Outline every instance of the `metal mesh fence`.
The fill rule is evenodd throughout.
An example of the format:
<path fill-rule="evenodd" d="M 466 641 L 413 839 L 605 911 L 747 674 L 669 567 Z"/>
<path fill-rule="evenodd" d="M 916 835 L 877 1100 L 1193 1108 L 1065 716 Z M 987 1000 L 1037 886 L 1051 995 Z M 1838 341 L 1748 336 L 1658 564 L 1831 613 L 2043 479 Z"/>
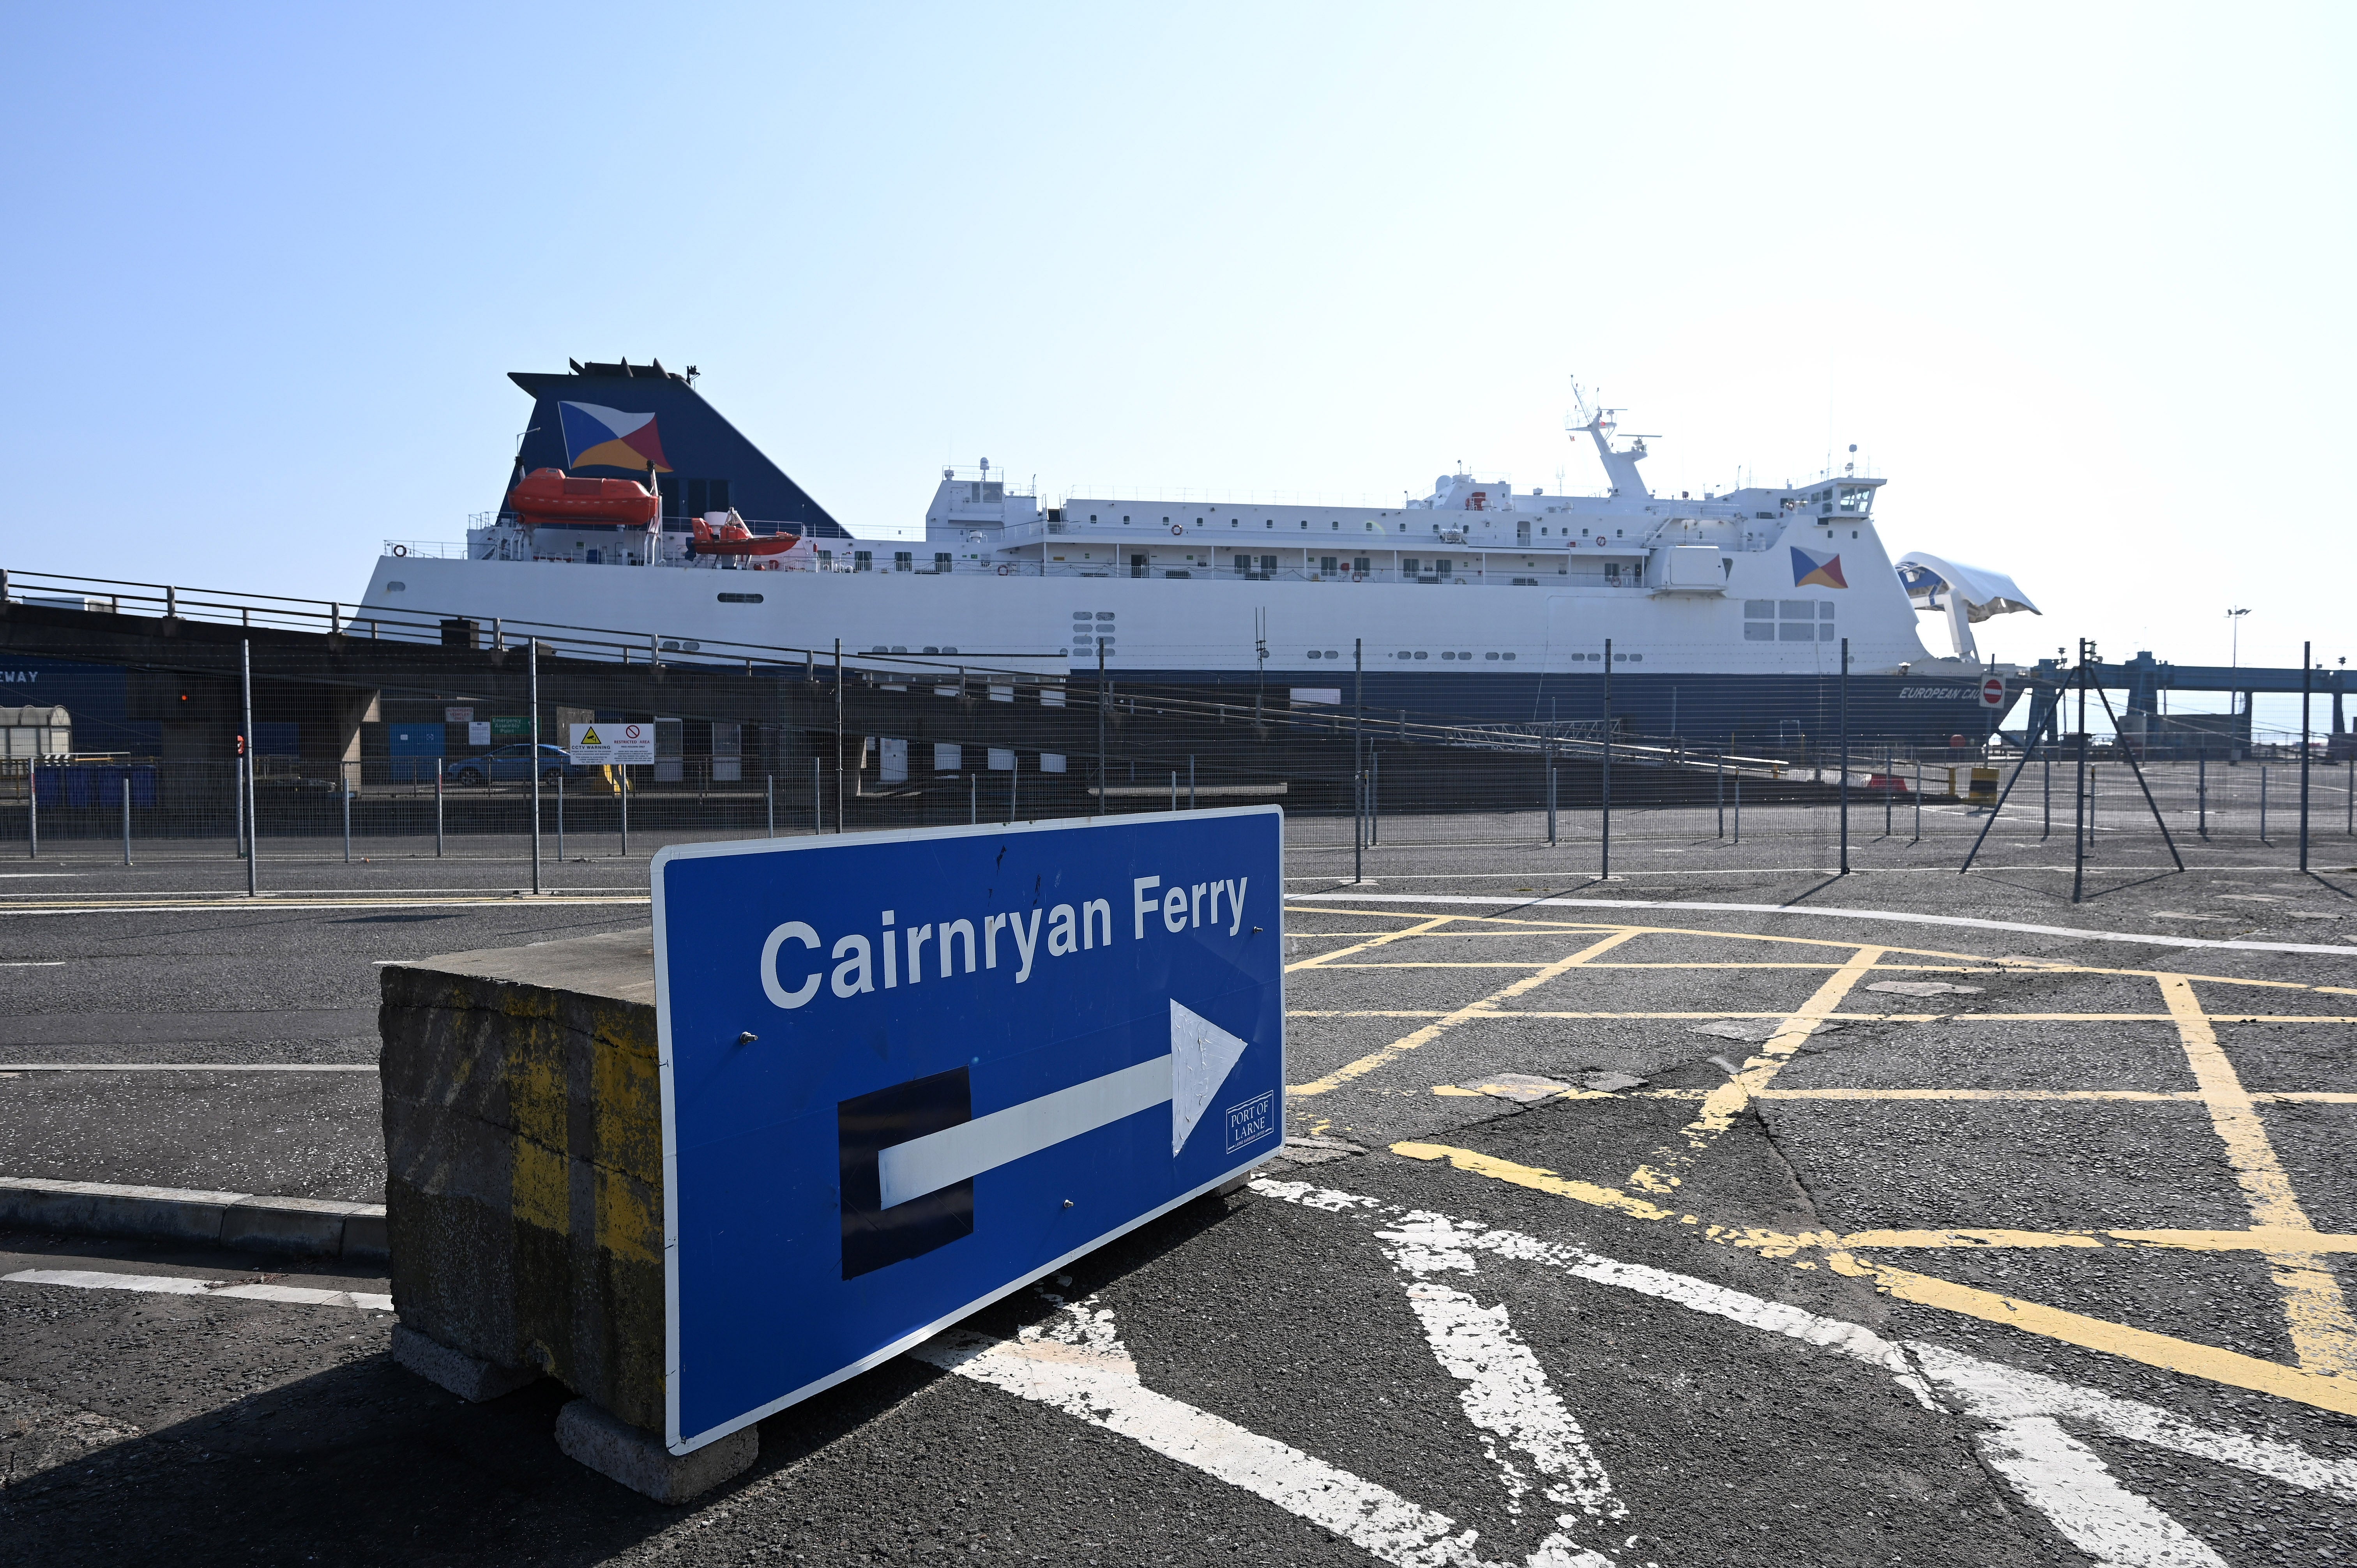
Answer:
<path fill-rule="evenodd" d="M 0 762 L 0 854 L 146 860 L 240 856 L 257 833 L 264 859 L 513 858 L 528 854 L 536 811 L 544 854 L 571 859 L 649 855 L 664 843 L 1272 803 L 1286 807 L 1296 844 L 1494 845 L 1781 839 L 1830 847 L 1844 832 L 1841 771 L 1834 760 L 1706 757 L 1616 741 L 1609 771 L 1600 744 L 1509 749 L 1383 741 L 1340 733 L 1239 736 L 1223 746 L 1197 733 L 1157 733 L 1142 708 L 1108 736 L 1101 796 L 1094 753 L 1044 751 L 1005 723 L 968 742 L 845 736 L 841 768 L 804 734 L 736 758 L 686 757 L 652 767 L 585 768 L 551 757 L 535 795 L 530 777 L 468 757 L 340 763 L 264 757 L 255 760 L 249 825 L 241 763 L 181 760 Z M 2000 759 L 2001 767 L 1901 760 L 1894 755 L 1849 768 L 1846 837 L 1858 856 L 1903 844 L 1913 861 L 1944 843 L 1958 858 L 1989 822 L 1989 800 L 2012 781 L 1990 842 L 2068 844 L 2082 827 L 2092 847 L 2158 842 L 2153 809 L 2182 845 L 2225 844 L 2291 856 L 2300 830 L 2300 769 L 2296 763 L 2147 761 L 2142 779 L 2120 758 L 2090 762 L 2083 814 L 2074 809 L 2072 756 Z M 2308 769 L 2309 843 L 2357 845 L 2357 767 L 2339 762 Z"/>

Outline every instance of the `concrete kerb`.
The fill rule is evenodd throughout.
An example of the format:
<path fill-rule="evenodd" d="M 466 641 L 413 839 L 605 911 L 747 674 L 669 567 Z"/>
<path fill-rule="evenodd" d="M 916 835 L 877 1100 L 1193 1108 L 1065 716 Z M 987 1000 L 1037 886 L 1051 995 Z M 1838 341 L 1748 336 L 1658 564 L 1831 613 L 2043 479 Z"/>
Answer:
<path fill-rule="evenodd" d="M 389 1256 L 383 1205 L 131 1185 L 64 1181 L 47 1178 L 0 1177 L 0 1225 L 85 1236 L 216 1245 L 242 1251 L 339 1258 L 357 1262 L 383 1262 Z"/>

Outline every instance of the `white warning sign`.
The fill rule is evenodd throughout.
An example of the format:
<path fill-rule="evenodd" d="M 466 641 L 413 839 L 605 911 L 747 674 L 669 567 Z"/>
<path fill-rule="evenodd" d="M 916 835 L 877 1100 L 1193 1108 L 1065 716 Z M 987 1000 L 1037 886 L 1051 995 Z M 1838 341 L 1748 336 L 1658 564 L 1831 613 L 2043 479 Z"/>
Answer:
<path fill-rule="evenodd" d="M 568 751 L 573 764 L 587 766 L 617 765 L 652 765 L 655 759 L 654 725 L 645 722 L 572 724 Z"/>

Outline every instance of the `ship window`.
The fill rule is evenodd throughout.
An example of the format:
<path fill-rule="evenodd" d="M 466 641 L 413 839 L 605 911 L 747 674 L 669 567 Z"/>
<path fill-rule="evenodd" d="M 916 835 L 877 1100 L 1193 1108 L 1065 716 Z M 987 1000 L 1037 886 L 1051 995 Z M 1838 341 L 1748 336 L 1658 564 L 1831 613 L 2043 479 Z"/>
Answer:
<path fill-rule="evenodd" d="M 1500 655 L 1494 651 L 1491 651 L 1484 654 L 1484 660 L 1493 661 L 1499 659 Z"/>
<path fill-rule="evenodd" d="M 1092 524 L 1098 521 L 1096 514 L 1090 514 L 1088 521 Z"/>
<path fill-rule="evenodd" d="M 1329 523 L 1329 530 L 1339 530 L 1339 521 L 1334 521 Z"/>
<path fill-rule="evenodd" d="M 1456 658 L 1456 654 L 1452 651 L 1444 650 L 1440 657 L 1445 660 L 1452 660 Z"/>
<path fill-rule="evenodd" d="M 1072 612 L 1072 618 L 1076 621 L 1088 621 L 1093 618 L 1091 612 Z"/>
<path fill-rule="evenodd" d="M 1404 660 L 1408 660 L 1412 657 L 1411 653 L 1407 650 L 1399 650 L 1396 655 L 1397 659 Z"/>
<path fill-rule="evenodd" d="M 816 551 L 816 558 L 819 568 L 823 570 L 831 569 L 834 558 L 834 552 L 826 550 Z"/>
<path fill-rule="evenodd" d="M 905 654 L 908 650 L 904 645 L 893 645 L 889 650 L 895 654 Z"/>
<path fill-rule="evenodd" d="M 1418 660 L 1422 660 L 1427 658 L 1426 652 L 1419 650 L 1414 653 L 1414 658 Z"/>
<path fill-rule="evenodd" d="M 1835 618 L 1836 607 L 1832 600 L 1818 601 L 1817 618 L 1822 620 L 1830 620 Z"/>
<path fill-rule="evenodd" d="M 1273 520 L 1265 521 L 1265 528 L 1273 528 Z"/>
<path fill-rule="evenodd" d="M 952 571 L 952 555 L 948 553 L 936 553 L 933 557 L 935 572 L 944 574 Z"/>
<path fill-rule="evenodd" d="M 869 551 L 854 551 L 854 572 L 869 572 L 873 570 L 873 553 Z"/>
<path fill-rule="evenodd" d="M 1123 515 L 1122 521 L 1125 525 L 1128 525 L 1131 521 L 1131 518 L 1127 515 Z"/>
<path fill-rule="evenodd" d="M 1417 558 L 1403 558 L 1401 564 L 1403 577 L 1413 577 L 1419 575 L 1419 562 Z"/>
<path fill-rule="evenodd" d="M 1776 615 L 1775 602 L 1768 600 L 1745 600 L 1742 607 L 1745 619 L 1774 619 Z"/>
<path fill-rule="evenodd" d="M 1516 654 L 1512 651 L 1506 651 L 1501 656 L 1504 660 L 1512 660 L 1516 658 Z"/>
<path fill-rule="evenodd" d="M 1325 650 L 1326 657 L 1329 660 L 1338 659 L 1340 656 L 1338 650 Z"/>
<path fill-rule="evenodd" d="M 1804 599 L 1779 601 L 1780 619 L 1814 619 L 1816 616 L 1816 601 Z"/>
<path fill-rule="evenodd" d="M 913 568 L 913 552 L 895 552 L 894 556 L 894 571 L 899 572 L 910 572 Z"/>
<path fill-rule="evenodd" d="M 942 651 L 937 645 L 926 645 L 922 650 L 923 653 L 929 655 L 937 655 Z"/>
<path fill-rule="evenodd" d="M 1339 558 L 1327 556 L 1319 558 L 1319 570 L 1322 575 L 1335 575 L 1339 570 Z"/>
<path fill-rule="evenodd" d="M 1320 659 L 1322 655 L 1319 650 L 1308 650 L 1307 658 L 1313 660 Z"/>
<path fill-rule="evenodd" d="M 1813 626 L 1789 623 L 1785 623 L 1779 626 L 1779 639 L 1784 641 L 1811 641 L 1815 639 Z"/>
<path fill-rule="evenodd" d="M 717 602 L 724 603 L 748 603 L 758 604 L 763 602 L 764 596 L 758 593 L 724 593 L 716 595 Z"/>
<path fill-rule="evenodd" d="M 1776 626 L 1770 622 L 1747 622 L 1743 628 L 1745 640 L 1753 641 L 1772 641 L 1776 639 Z"/>
<path fill-rule="evenodd" d="M 1833 626 L 1821 624 L 1818 628 L 1818 640 L 1824 642 L 1830 642 L 1835 640 L 1835 629 Z"/>
<path fill-rule="evenodd" d="M 1094 618 L 1098 621 L 1114 621 L 1116 618 L 1116 612 L 1096 612 Z"/>
<path fill-rule="evenodd" d="M 1355 557 L 1352 564 L 1353 574 L 1363 576 L 1370 573 L 1371 565 L 1370 557 Z"/>
<path fill-rule="evenodd" d="M 387 593 L 405 591 L 405 582 L 398 581 L 391 581 L 384 585 Z"/>

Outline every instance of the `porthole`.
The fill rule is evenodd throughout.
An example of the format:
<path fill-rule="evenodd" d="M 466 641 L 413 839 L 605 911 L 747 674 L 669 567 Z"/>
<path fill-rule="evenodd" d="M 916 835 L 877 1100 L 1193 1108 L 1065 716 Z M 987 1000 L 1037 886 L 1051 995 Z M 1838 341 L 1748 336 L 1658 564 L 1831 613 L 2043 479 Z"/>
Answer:
<path fill-rule="evenodd" d="M 764 602 L 764 595 L 758 593 L 735 593 L 725 592 L 717 594 L 716 598 L 719 603 L 758 604 Z"/>

